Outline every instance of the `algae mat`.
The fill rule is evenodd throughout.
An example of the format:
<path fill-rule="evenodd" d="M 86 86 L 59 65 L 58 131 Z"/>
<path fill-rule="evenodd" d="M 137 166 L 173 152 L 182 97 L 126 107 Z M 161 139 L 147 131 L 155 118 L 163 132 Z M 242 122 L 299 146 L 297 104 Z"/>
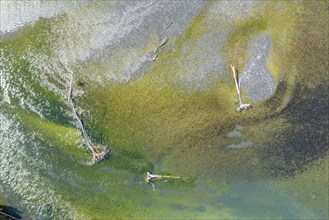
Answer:
<path fill-rule="evenodd" d="M 1 205 L 11 205 L 23 219 L 289 219 L 328 219 L 328 157 L 328 59 L 328 1 L 218 1 L 0 1 L 0 10 L 0 197 Z M 85 144 L 78 122 L 67 101 L 71 86 L 73 99 L 88 135 L 95 146 L 112 147 L 110 159 L 92 165 L 92 155 Z M 240 104 L 229 64 L 235 65 L 240 74 L 243 103 L 251 103 L 252 109 L 239 112 L 235 111 Z M 145 179 L 146 172 L 164 175 L 179 176 L 183 178 L 146 184 Z"/>

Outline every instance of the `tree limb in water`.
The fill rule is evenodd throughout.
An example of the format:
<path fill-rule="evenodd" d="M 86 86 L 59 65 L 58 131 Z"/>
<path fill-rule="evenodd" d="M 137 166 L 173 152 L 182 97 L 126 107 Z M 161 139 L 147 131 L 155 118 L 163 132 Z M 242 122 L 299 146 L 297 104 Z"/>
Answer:
<path fill-rule="evenodd" d="M 79 114 L 73 99 L 72 97 L 73 83 L 73 73 L 71 72 L 70 84 L 69 86 L 68 101 L 68 105 L 71 107 L 75 117 L 78 122 L 80 128 L 82 132 L 82 137 L 83 135 L 84 142 L 91 151 L 93 155 L 93 162 L 96 163 L 101 162 L 101 161 L 109 158 L 110 153 L 110 149 L 108 149 L 103 146 L 103 149 L 101 150 L 96 148 L 95 146 L 90 139 L 86 130 L 83 122 L 80 115 Z"/>
<path fill-rule="evenodd" d="M 151 183 L 157 180 L 172 179 L 181 179 L 181 177 L 179 176 L 162 175 L 156 174 L 152 174 L 149 172 L 147 172 L 146 175 L 145 180 L 147 183 Z"/>
<path fill-rule="evenodd" d="M 244 110 L 247 110 L 251 108 L 251 105 L 246 103 L 247 104 L 242 103 L 241 93 L 240 90 L 241 82 L 241 78 L 239 77 L 237 72 L 234 66 L 232 65 L 230 65 L 232 70 L 233 76 L 235 83 L 238 95 L 240 105 L 237 109 L 238 112 L 240 112 Z"/>
<path fill-rule="evenodd" d="M 166 182 L 170 180 L 180 180 L 186 182 L 190 182 L 191 184 L 191 181 L 195 181 L 195 178 L 191 177 L 187 177 L 167 175 L 153 174 L 149 172 L 147 172 L 145 178 L 146 183 L 151 184 L 154 192 L 155 190 L 155 186 L 154 182 L 157 181 L 162 181 Z"/>

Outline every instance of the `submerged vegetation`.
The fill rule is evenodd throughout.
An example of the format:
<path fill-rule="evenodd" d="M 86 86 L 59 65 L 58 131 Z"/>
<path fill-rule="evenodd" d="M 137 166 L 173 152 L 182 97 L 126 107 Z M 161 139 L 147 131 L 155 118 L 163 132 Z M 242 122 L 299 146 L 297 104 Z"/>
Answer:
<path fill-rule="evenodd" d="M 328 60 L 323 59 L 327 55 L 327 22 L 326 2 L 257 2 L 255 7 L 245 19 L 213 14 L 219 3 L 210 1 L 176 38 L 164 38 L 156 51 L 148 51 L 157 41 L 153 35 L 148 36 L 149 43 L 133 48 L 109 48 L 120 51 L 147 51 L 157 62 L 150 61 L 142 74 L 123 83 L 109 80 L 118 72 L 125 68 L 126 57 L 121 58 L 117 66 L 112 65 L 106 55 L 77 62 L 64 64 L 72 68 L 77 86 L 70 80 L 61 58 L 56 56 L 55 47 L 57 40 L 67 44 L 64 34 L 54 29 L 69 22 L 69 17 L 64 15 L 49 20 L 41 19 L 33 25 L 1 39 L 1 64 L 0 113 L 8 115 L 18 124 L 24 133 L 40 138 L 42 154 L 57 170 L 53 171 L 43 168 L 40 172 L 41 177 L 47 179 L 53 190 L 60 193 L 62 201 L 67 201 L 71 206 L 66 207 L 53 204 L 40 204 L 43 217 L 55 218 L 68 210 L 73 210 L 86 218 L 203 218 L 234 218 L 245 217 L 238 207 L 224 199 L 233 189 L 233 182 L 245 181 L 260 182 L 279 194 L 286 191 L 293 192 L 301 201 L 320 212 L 319 216 L 328 216 L 326 209 L 328 202 L 323 194 L 323 188 L 328 185 L 327 176 L 319 174 L 318 167 L 325 174 L 328 158 L 328 80 Z M 235 76 L 231 78 L 230 63 L 243 72 L 250 59 L 248 46 L 254 37 L 267 32 L 273 45 L 265 64 L 275 81 L 276 90 L 268 99 L 257 102 L 252 102 Z M 207 68 L 197 69 L 207 65 L 211 48 L 203 49 L 205 41 L 222 38 L 215 53 L 223 63 L 224 68 L 205 74 Z M 146 172 L 174 175 L 152 175 L 159 179 L 180 179 L 185 176 L 194 176 L 193 181 L 173 181 L 169 184 L 159 182 L 154 193 L 143 181 Z M 96 152 L 96 144 L 113 147 L 110 160 L 91 166 L 86 166 L 90 154 L 82 145 L 83 141 L 91 149 L 95 162 L 109 157 L 109 151 Z M 248 111 L 236 112 L 237 105 L 243 106 L 241 95 L 254 107 Z M 279 211 L 267 207 L 268 213 L 263 212 L 261 217 L 282 218 Z M 319 187 L 310 190 L 310 179 L 315 177 Z M 79 91 L 72 97 L 72 85 Z M 174 19 L 167 31 L 176 26 Z M 83 42 L 88 41 L 88 35 L 83 35 Z M 105 47 L 99 56 L 108 53 Z M 98 158 L 96 153 L 104 153 Z M 70 93 L 67 98 L 68 84 Z M 74 125 L 77 120 L 79 129 Z M 83 134 L 81 139 L 79 128 Z M 68 98 L 69 105 L 64 101 Z"/>

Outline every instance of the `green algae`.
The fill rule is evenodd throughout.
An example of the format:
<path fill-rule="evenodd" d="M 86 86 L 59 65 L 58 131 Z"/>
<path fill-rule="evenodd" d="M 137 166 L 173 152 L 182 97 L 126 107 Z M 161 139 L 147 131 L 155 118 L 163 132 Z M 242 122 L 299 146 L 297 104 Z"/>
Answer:
<path fill-rule="evenodd" d="M 222 132 L 228 131 L 235 122 L 254 124 L 276 114 L 275 105 L 268 109 L 268 104 L 255 104 L 255 108 L 247 114 L 239 114 L 235 112 L 237 98 L 231 95 L 236 92 L 233 87 L 224 82 L 202 91 L 186 91 L 181 87 L 172 85 L 176 76 L 184 75 L 184 67 L 178 64 L 193 50 L 181 53 L 183 46 L 192 42 L 201 37 L 201 33 L 208 34 L 204 31 L 205 17 L 206 10 L 203 10 L 195 19 L 185 33 L 175 41 L 177 48 L 164 52 L 160 62 L 145 75 L 125 85 L 113 85 L 109 87 L 86 88 L 88 92 L 81 105 L 93 112 L 92 120 L 85 118 L 90 126 L 93 137 L 109 141 L 109 144 L 121 148 L 141 150 L 149 159 L 154 155 L 159 155 L 161 159 L 169 155 L 177 155 L 172 159 L 183 158 L 188 160 L 176 167 L 177 162 L 169 161 L 165 164 L 173 164 L 170 168 L 177 172 L 200 174 L 202 169 L 206 170 L 204 165 L 184 164 L 190 161 L 195 161 L 190 150 L 203 151 L 201 146 L 208 144 L 195 139 L 210 140 L 215 133 L 208 131 L 217 129 Z M 246 53 L 246 44 L 252 36 L 269 28 L 265 19 L 256 18 L 240 22 L 229 38 L 228 48 L 234 47 L 233 43 L 237 41 L 243 46 L 238 53 Z M 214 162 L 221 153 L 222 162 L 226 151 L 218 150 L 210 160 Z M 208 161 L 209 157 L 202 158 L 199 154 L 197 161 Z M 278 106 L 282 103 L 281 95 L 272 100 L 278 99 Z M 220 141 L 216 136 L 211 142 Z M 229 156 L 225 160 L 229 164 Z M 194 136 L 193 141 L 188 141 Z M 184 154 L 190 156 L 184 158 Z M 104 127 L 105 122 L 109 124 Z M 244 152 L 240 154 L 248 155 Z M 207 154 L 211 153 L 210 149 Z"/>
<path fill-rule="evenodd" d="M 103 163 L 81 169 L 76 169 L 76 173 L 80 176 L 88 176 L 88 180 L 79 187 L 90 189 L 82 195 L 79 193 L 79 189 L 73 191 L 67 188 L 60 189 L 66 193 L 64 197 L 73 204 L 75 209 L 79 210 L 84 214 L 86 218 L 114 218 L 150 218 L 168 218 L 181 217 L 181 218 L 197 216 L 202 213 L 198 212 L 197 207 L 203 205 L 208 208 L 212 206 L 210 201 L 216 198 L 216 196 L 227 191 L 225 186 L 214 185 L 213 190 L 221 189 L 217 195 L 213 191 L 206 193 L 206 188 L 200 189 L 199 193 L 205 196 L 203 201 L 194 198 L 193 187 L 174 187 L 166 184 L 156 183 L 155 187 L 157 191 L 153 191 L 151 186 L 144 183 L 143 176 L 137 176 L 130 174 L 123 170 L 119 170 L 111 168 Z M 186 209 L 182 209 L 172 210 L 172 204 L 188 204 Z M 105 164 L 111 164 L 111 161 L 106 161 Z M 107 167 L 110 169 L 103 169 Z"/>
<path fill-rule="evenodd" d="M 51 25 L 50 20 L 41 19 L 31 27 L 22 30 L 17 33 L 13 37 L 1 39 L 0 47 L 3 53 L 2 55 L 5 60 L 3 61 L 3 65 L 10 67 L 12 72 L 7 74 L 12 75 L 9 83 L 16 86 L 14 89 L 9 89 L 9 94 L 11 101 L 11 105 L 17 107 L 26 107 L 21 104 L 22 99 L 31 100 L 34 106 L 42 106 L 40 113 L 47 119 L 54 122 L 68 125 L 70 120 L 63 111 L 68 110 L 67 106 L 60 97 L 41 83 L 42 79 L 38 76 L 45 70 L 37 68 L 31 58 L 32 54 L 42 54 L 43 58 L 50 59 L 52 49 L 49 44 Z M 49 82 L 54 82 L 54 80 L 48 77 Z"/>
<path fill-rule="evenodd" d="M 293 34 L 297 28 L 296 25 L 298 19 L 298 15 L 296 14 L 296 10 L 303 10 L 302 7 L 297 6 L 291 2 L 268 2 L 263 10 L 264 11 L 255 11 L 250 18 L 235 22 L 234 30 L 229 35 L 227 42 L 225 51 L 226 57 L 226 62 L 234 64 L 240 71 L 244 70 L 249 59 L 249 55 L 247 51 L 248 44 L 251 38 L 257 34 L 264 32 L 269 32 L 273 45 L 266 64 L 272 75 L 278 83 L 282 83 L 282 81 L 289 82 L 289 86 L 294 84 L 294 74 L 289 73 L 287 74 L 281 74 L 286 71 L 283 64 L 284 60 L 288 60 L 289 58 L 288 54 L 291 47 L 294 43 Z"/>
<path fill-rule="evenodd" d="M 193 216 L 188 208 L 183 214 L 180 210 L 172 211 L 170 206 L 165 206 L 180 197 L 175 196 L 175 199 L 167 197 L 161 202 L 158 201 L 159 194 L 155 194 L 150 187 L 146 184 L 140 188 L 134 187 L 130 184 L 125 185 L 126 180 L 135 182 L 136 174 L 139 174 L 136 180 L 143 180 L 142 174 L 147 170 L 152 169 L 152 164 L 145 161 L 144 157 L 137 151 L 133 151 L 136 147 L 136 143 L 140 142 L 139 146 L 144 147 L 143 136 L 139 133 L 135 134 L 135 131 L 140 130 L 139 122 L 139 118 L 147 116 L 148 112 L 143 112 L 142 109 L 150 105 L 154 107 L 150 111 L 157 114 L 164 108 L 168 109 L 168 116 L 175 113 L 170 110 L 171 105 L 175 104 L 176 98 L 170 104 L 165 101 L 174 97 L 181 99 L 182 104 L 188 105 L 188 100 L 182 94 L 172 92 L 170 89 L 165 92 L 166 96 L 163 96 L 164 89 L 158 88 L 154 84 L 152 90 L 147 90 L 143 83 L 139 82 L 136 87 L 128 85 L 128 90 L 122 90 L 116 93 L 111 93 L 109 105 L 106 102 L 107 99 L 100 100 L 109 94 L 105 91 L 97 97 L 89 96 L 93 102 L 88 105 L 92 107 L 92 114 L 100 117 L 93 119 L 89 119 L 83 115 L 86 119 L 88 132 L 89 130 L 92 137 L 100 142 L 109 143 L 115 147 L 113 158 L 114 159 L 92 167 L 79 166 L 69 161 L 65 161 L 59 157 L 58 159 L 64 167 L 70 167 L 77 175 L 87 178 L 88 180 L 98 180 L 104 188 L 101 187 L 99 192 L 85 192 L 85 187 L 92 187 L 96 182 L 90 181 L 83 183 L 80 189 L 72 191 L 72 187 L 67 187 L 64 181 L 56 180 L 54 186 L 57 191 L 64 192 L 62 197 L 73 204 L 74 208 L 80 211 L 90 218 L 106 218 L 110 212 L 111 218 L 124 217 L 140 217 L 142 218 L 152 216 L 162 217 Z M 80 151 L 76 148 L 79 137 L 75 128 L 65 126 L 65 123 L 57 123 L 46 117 L 42 118 L 35 114 L 25 110 L 19 109 L 17 101 L 16 104 L 16 109 L 12 108 L 8 111 L 12 114 L 17 114 L 26 129 L 38 133 L 46 142 L 59 148 L 78 158 L 82 156 Z M 43 92 L 40 86 L 37 92 L 47 94 L 43 97 L 36 98 L 37 101 L 50 99 L 54 96 L 57 100 L 54 106 L 63 104 L 60 98 Z M 136 100 L 129 98 L 124 94 L 128 91 L 138 90 L 138 92 L 145 91 L 142 97 L 138 95 L 131 98 L 139 98 Z M 108 172 L 94 170 L 98 168 L 106 167 L 109 164 L 113 170 Z M 202 104 L 204 96 L 200 95 L 194 102 L 200 103 L 198 108 L 203 108 Z M 157 94 L 143 103 L 139 104 L 140 100 L 149 96 L 150 92 Z M 159 107 L 150 104 L 157 101 L 158 96 L 164 104 Z M 190 194 L 189 198 L 194 195 L 183 191 L 187 188 L 182 186 L 180 196 Z M 151 122 L 144 122 L 146 128 L 151 125 L 152 129 L 158 126 L 153 124 L 151 119 Z M 188 198 L 180 198 L 180 203 L 187 203 Z M 145 210 L 144 202 L 150 203 L 150 208 Z M 201 205 L 196 202 L 191 208 L 193 210 Z M 126 102 L 114 97 L 118 94 L 120 98 L 126 97 Z M 110 108 L 120 108 L 119 114 L 115 111 L 111 111 Z M 112 119 L 117 117 L 121 117 L 123 121 L 116 121 Z M 24 74 L 29 75 L 29 71 L 23 70 Z M 214 99 L 210 97 L 209 103 L 214 102 Z M 136 139 L 137 141 L 129 142 L 129 139 Z M 155 140 L 149 140 L 151 142 L 160 143 Z M 164 207 L 160 210 L 153 207 Z M 111 181 L 117 181 L 112 186 Z M 145 191 L 147 195 L 150 198 L 145 198 Z M 132 122 L 130 118 L 137 118 Z M 131 125 L 135 126 L 135 130 L 131 128 Z M 119 129 L 122 124 L 126 126 Z M 127 144 L 123 139 L 128 139 Z M 32 87 L 38 87 L 37 83 Z M 105 102 L 109 106 L 103 106 Z M 169 124 L 166 129 L 170 130 Z M 127 106 L 120 104 L 124 102 Z M 169 190 L 173 190 L 172 185 Z M 52 210 L 57 210 L 56 206 Z M 110 127 L 107 126 L 110 121 Z M 170 124 L 174 124 L 172 120 Z M 107 135 L 105 139 L 103 135 Z M 111 204 L 110 208 L 107 204 Z M 133 112 L 132 116 L 129 115 Z"/>
<path fill-rule="evenodd" d="M 288 74 L 284 77 L 290 85 L 290 97 L 293 97 L 283 111 L 289 126 L 288 133 L 280 136 L 289 137 L 286 146 L 279 147 L 274 145 L 278 151 L 271 154 L 277 156 L 280 151 L 281 157 L 272 158 L 272 165 L 281 159 L 282 167 L 299 170 L 294 176 L 282 178 L 272 183 L 277 189 L 293 195 L 296 198 L 316 210 L 324 216 L 328 217 L 328 198 L 327 194 L 328 182 L 328 150 L 328 139 L 323 137 L 321 133 L 328 128 L 328 122 L 326 118 L 328 105 L 326 102 L 327 86 L 323 79 L 327 77 L 325 69 L 328 67 L 328 61 L 322 58 L 326 56 L 328 50 L 324 43 L 328 40 L 322 36 L 327 29 L 327 25 L 324 21 L 328 19 L 328 13 L 324 12 L 328 4 L 322 0 L 316 3 L 306 2 L 300 6 L 298 11 L 293 11 L 299 14 L 298 21 L 295 25 L 295 30 L 289 38 L 292 45 L 286 52 L 286 56 L 280 59 L 281 66 L 287 69 Z M 291 161 L 287 164 L 285 157 Z M 292 150 L 286 150 L 288 145 Z M 298 73 L 294 76 L 291 72 Z"/>
<path fill-rule="evenodd" d="M 267 22 L 263 19 L 256 18 L 252 18 L 247 20 L 243 20 L 236 23 L 235 29 L 231 32 L 228 37 L 226 53 L 227 55 L 227 62 L 231 63 L 239 69 L 242 70 L 244 69 L 247 62 L 248 58 L 247 48 L 250 38 L 258 33 L 265 31 L 267 28 Z"/>
<path fill-rule="evenodd" d="M 81 137 L 80 133 L 76 128 L 68 127 L 45 120 L 41 118 L 35 114 L 29 114 L 22 111 L 17 114 L 20 119 L 27 127 L 41 135 L 45 140 L 49 141 L 59 147 L 65 151 L 69 151 L 72 155 L 74 151 L 75 152 L 79 152 L 78 147 L 79 142 L 81 142 Z M 81 151 L 80 154 L 81 157 Z"/>
<path fill-rule="evenodd" d="M 328 196 L 328 177 L 329 157 L 327 154 L 326 156 L 313 164 L 311 166 L 307 167 L 305 171 L 299 173 L 294 176 L 286 178 L 279 179 L 271 182 L 271 184 L 279 193 L 284 194 L 288 194 L 292 197 L 294 197 L 316 210 L 316 212 L 320 213 L 324 216 L 328 216 L 328 203 L 329 205 Z"/>
<path fill-rule="evenodd" d="M 1 39 L 1 47 L 9 47 L 17 56 L 17 58 L 20 58 L 23 52 L 27 51 L 27 50 L 32 52 L 37 53 L 42 51 L 45 54 L 51 54 L 52 49 L 49 45 L 49 37 L 51 33 L 51 20 L 47 19 L 40 19 L 32 25 L 18 31 L 13 35 L 15 36 L 7 37 Z"/>
<path fill-rule="evenodd" d="M 159 137 L 162 133 L 174 137 L 184 136 L 191 127 L 203 126 L 203 121 L 212 122 L 214 118 L 220 118 L 220 114 L 217 113 L 219 109 L 227 109 L 230 105 L 227 103 L 219 106 L 219 100 L 223 99 L 223 103 L 227 96 L 222 96 L 211 91 L 207 93 L 192 93 L 180 92 L 166 86 L 162 87 L 156 84 L 144 84 L 146 78 L 140 81 L 138 80 L 125 86 L 105 88 L 93 90 L 87 95 L 90 102 L 86 105 L 100 111 L 93 114 L 100 116 L 97 120 L 94 116 L 92 123 L 87 123 L 96 125 L 100 128 L 105 121 L 108 125 L 104 133 L 110 133 L 107 139 L 119 140 L 123 139 L 114 135 L 124 135 L 121 131 L 126 130 L 126 134 L 127 138 L 134 138 L 134 135 L 149 141 L 156 141 L 152 137 Z M 115 134 L 113 132 L 118 129 L 120 125 L 127 125 Z M 108 109 L 108 113 L 105 117 L 101 113 L 104 109 Z M 138 133 L 145 132 L 149 134 L 144 136 Z M 162 145 L 159 141 L 151 145 Z M 138 141 L 131 146 L 138 146 Z M 127 92 L 132 95 L 126 96 Z M 213 118 L 206 118 L 213 115 Z M 184 108 L 184 112 L 179 111 Z M 173 116 L 178 116 L 178 118 L 173 118 Z M 94 100 L 103 100 L 99 102 Z M 158 120 L 164 123 L 160 123 L 156 120 Z"/>
<path fill-rule="evenodd" d="M 328 25 L 324 21 L 328 19 L 328 13 L 325 11 L 328 6 L 327 2 L 320 0 L 317 4 L 310 2 L 304 2 L 295 13 L 299 13 L 299 21 L 296 25 L 296 30 L 290 38 L 293 39 L 292 47 L 287 51 L 286 59 L 281 59 L 281 65 L 288 69 L 297 73 L 296 77 L 288 79 L 293 76 L 287 76 L 289 83 L 299 86 L 293 88 L 294 96 L 287 108 L 287 118 L 292 127 L 288 135 L 289 139 L 288 145 L 297 149 L 292 152 L 285 151 L 281 149 L 281 152 L 288 156 L 291 161 L 288 166 L 292 168 L 297 167 L 301 168 L 293 176 L 279 179 L 271 183 L 282 193 L 286 193 L 299 200 L 319 213 L 326 219 L 328 216 L 328 154 L 328 139 L 321 136 L 322 132 L 327 130 L 329 121 L 325 118 L 328 112 L 328 107 L 326 94 L 328 89 L 327 84 L 323 79 L 328 77 L 325 70 L 328 66 L 328 60 L 324 59 L 327 54 L 328 49 L 326 45 L 327 39 L 322 36 L 327 35 Z M 299 141 L 302 137 L 303 143 Z"/>
<path fill-rule="evenodd" d="M 1 109 L 8 113 L 13 115 L 19 119 L 25 129 L 30 131 L 35 132 L 41 136 L 44 141 L 49 142 L 53 144 L 68 154 L 77 156 L 78 157 L 86 158 L 84 151 L 78 146 L 82 141 L 80 133 L 76 128 L 70 127 L 47 120 L 34 113 L 28 111 L 20 108 L 14 108 L 13 106 L 9 107 L 6 105 L 1 105 Z"/>
<path fill-rule="evenodd" d="M 0 205 L 7 205 L 8 204 L 7 200 L 3 197 L 0 197 Z M 0 211 L 1 211 L 1 210 L 0 209 Z"/>
<path fill-rule="evenodd" d="M 156 156 L 166 160 L 165 165 L 159 162 L 157 166 L 177 172 L 199 174 L 204 170 L 223 165 L 214 158 L 220 158 L 230 166 L 230 158 L 235 156 L 237 165 L 236 171 L 241 168 L 241 160 L 247 160 L 249 156 L 253 154 L 255 150 L 246 150 L 225 156 L 226 151 L 219 148 L 215 151 L 202 149 L 210 143 L 223 142 L 223 138 L 211 137 L 217 133 L 211 131 L 225 132 L 232 128 L 234 123 L 249 124 L 248 133 L 259 148 L 265 143 L 275 137 L 275 133 L 281 130 L 291 129 L 291 125 L 282 117 L 275 119 L 287 106 L 292 94 L 294 81 L 288 81 L 296 74 L 293 67 L 288 75 L 279 76 L 279 72 L 286 71 L 288 60 L 278 62 L 272 52 L 267 64 L 280 81 L 276 93 L 269 99 L 263 103 L 255 104 L 253 109 L 247 113 L 239 114 L 234 111 L 236 104 L 236 98 L 231 95 L 235 92 L 233 87 L 224 82 L 202 91 L 186 91 L 180 87 L 172 84 L 176 76 L 184 74 L 184 69 L 179 65 L 186 55 L 194 50 L 181 53 L 181 48 L 199 38 L 204 26 L 205 10 L 201 14 L 192 22 L 186 33 L 175 41 L 177 48 L 169 51 L 164 51 L 161 61 L 145 75 L 125 85 L 114 85 L 108 88 L 87 88 L 88 94 L 82 101 L 83 106 L 93 111 L 93 120 L 86 118 L 93 127 L 90 129 L 98 138 L 107 140 L 113 146 L 131 149 L 140 150 L 149 158 Z M 288 4 L 288 9 L 282 14 L 277 15 L 268 12 L 261 18 L 252 18 L 238 23 L 236 28 L 229 37 L 228 48 L 234 47 L 234 42 L 239 42 L 241 46 L 238 58 L 246 62 L 246 45 L 250 38 L 260 32 L 267 31 L 272 35 L 274 47 L 285 48 L 280 50 L 281 55 L 287 53 L 286 57 L 289 57 L 289 49 L 294 45 L 288 36 L 286 41 L 278 35 L 281 29 L 288 35 L 295 30 L 296 15 L 291 13 L 295 8 Z M 280 17 L 280 21 L 289 21 L 280 26 L 272 21 Z M 211 161 L 215 164 L 205 166 L 202 161 Z M 251 132 L 260 133 L 259 137 L 252 137 Z M 200 156 L 195 155 L 189 151 L 202 152 Z M 110 124 L 104 129 L 104 121 Z M 205 155 L 211 152 L 215 153 L 210 157 Z M 274 54 L 279 53 L 274 48 Z M 222 166 L 223 171 L 228 167 Z M 253 161 L 260 161 L 254 157 Z M 187 161 L 193 161 L 194 165 Z M 251 164 L 249 168 L 256 166 Z M 270 3 L 268 7 L 274 6 Z M 282 140 L 277 144 L 285 142 Z M 109 112 L 104 116 L 105 111 Z M 264 120 L 271 117 L 271 120 Z"/>
<path fill-rule="evenodd" d="M 180 48 L 181 47 L 185 44 L 189 42 L 193 42 L 197 40 L 201 37 L 211 32 L 210 31 L 207 27 L 206 25 L 207 19 L 207 11 L 208 7 L 206 5 L 200 13 L 193 19 L 190 25 L 184 33 L 179 37 L 178 37 L 175 41 L 176 46 Z M 190 54 L 193 50 L 191 49 L 194 47 L 192 47 L 188 49 Z"/>
<path fill-rule="evenodd" d="M 269 20 L 280 18 L 285 21 L 295 17 L 288 12 L 283 16 L 267 17 L 240 21 L 235 29 L 229 37 L 227 57 L 231 60 L 237 59 L 239 69 L 243 69 L 247 59 L 247 43 L 252 36 L 263 31 L 269 31 L 274 44 L 268 63 L 269 70 L 280 80 L 276 93 L 267 101 L 255 105 L 251 111 L 240 114 L 235 111 L 237 104 L 234 87 L 225 82 L 221 82 L 201 91 L 190 91 L 173 84 L 175 77 L 185 73 L 179 62 L 194 49 L 181 53 L 180 49 L 186 44 L 191 43 L 207 33 L 204 26 L 206 17 L 204 11 L 194 20 L 186 33 L 175 41 L 177 48 L 161 53 L 161 62 L 143 76 L 126 84 L 116 84 L 109 86 L 100 86 L 87 82 L 85 95 L 79 99 L 78 105 L 87 111 L 82 116 L 86 123 L 86 127 L 92 138 L 98 142 L 113 146 L 114 154 L 110 160 L 92 167 L 85 166 L 79 167 L 69 162 L 63 167 L 72 166 L 75 173 L 89 179 L 80 188 L 73 192 L 74 187 L 66 187 L 63 183 L 57 182 L 57 191 L 66 192 L 64 197 L 78 210 L 90 218 L 147 218 L 151 216 L 161 218 L 216 218 L 221 217 L 229 218 L 235 216 L 235 210 L 222 206 L 220 212 L 211 203 L 207 204 L 207 212 L 203 213 L 196 212 L 202 202 L 214 202 L 216 196 L 201 192 L 202 201 L 196 201 L 193 187 L 179 184 L 168 185 L 160 183 L 155 194 L 149 185 L 140 185 L 144 172 L 150 170 L 169 172 L 176 175 L 188 175 L 200 177 L 210 176 L 217 180 L 229 177 L 251 179 L 275 176 L 275 173 L 266 173 L 274 167 L 286 169 L 287 165 L 283 157 L 267 158 L 266 163 L 262 154 L 270 148 L 282 148 L 286 141 L 286 131 L 295 128 L 288 116 L 283 114 L 291 102 L 295 83 L 307 80 L 306 85 L 311 89 L 322 82 L 320 74 L 305 75 L 305 69 L 324 73 L 326 62 L 318 68 L 311 66 L 325 50 L 324 42 L 317 34 L 318 45 L 307 47 L 304 52 L 311 52 L 314 57 L 305 65 L 297 59 L 301 49 L 295 49 L 296 45 L 302 46 L 311 39 L 299 39 L 298 43 L 292 43 L 289 37 L 283 38 L 278 33 L 286 30 L 285 37 L 297 30 L 290 25 L 280 26 Z M 82 153 L 77 147 L 80 139 L 76 129 L 67 126 L 63 120 L 43 119 L 32 113 L 21 111 L 17 115 L 30 130 L 40 133 L 43 138 L 78 158 L 82 157 Z M 225 134 L 238 123 L 246 127 L 240 139 L 250 139 L 254 145 L 251 149 L 244 149 L 237 151 L 228 150 L 224 147 L 241 140 L 231 140 Z M 51 93 L 47 93 L 40 88 L 36 91 L 45 94 L 44 99 L 54 99 L 54 106 L 58 104 L 64 105 L 60 98 Z M 307 171 L 294 178 L 294 182 L 308 182 L 312 176 Z M 82 188 L 90 189 L 98 183 L 102 183 L 99 192 L 88 192 L 81 195 Z M 220 187 L 215 190 L 219 195 L 227 192 L 228 188 Z M 292 186 L 285 183 L 279 187 L 294 190 Z M 296 191 L 310 192 L 309 185 Z M 309 99 L 308 91 L 303 93 L 301 100 Z M 104 167 L 110 167 L 108 173 L 100 170 Z M 287 48 L 289 50 L 276 50 L 277 46 Z M 322 178 L 318 185 L 327 185 Z M 307 196 L 304 192 L 302 200 L 307 202 Z M 53 113 L 49 115 L 60 115 L 64 112 Z M 287 59 L 278 59 L 283 54 Z M 299 163 L 294 169 L 301 169 Z M 321 50 L 312 51 L 313 47 Z M 278 75 L 288 70 L 285 75 Z M 322 196 L 319 201 L 326 200 Z M 37 83 L 32 87 L 38 87 Z M 321 203 L 317 201 L 314 205 Z"/>

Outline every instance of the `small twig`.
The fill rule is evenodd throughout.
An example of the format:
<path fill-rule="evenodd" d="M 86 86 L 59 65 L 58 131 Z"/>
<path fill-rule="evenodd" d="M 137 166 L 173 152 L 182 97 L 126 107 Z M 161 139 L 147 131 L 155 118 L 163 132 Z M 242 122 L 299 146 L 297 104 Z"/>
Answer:
<path fill-rule="evenodd" d="M 240 91 L 240 87 L 239 78 L 234 66 L 232 65 L 231 64 L 232 73 L 233 71 L 233 76 L 235 83 L 238 95 L 240 105 L 242 105 L 242 103 Z"/>
<path fill-rule="evenodd" d="M 159 46 L 157 47 L 160 48 L 166 44 L 167 44 L 167 43 L 169 40 L 166 36 L 161 42 Z"/>
<path fill-rule="evenodd" d="M 152 61 L 155 61 L 157 58 L 159 54 L 159 48 L 156 48 L 155 52 L 154 50 L 154 55 L 152 59 Z"/>
<path fill-rule="evenodd" d="M 167 23 L 164 29 L 165 30 L 169 28 L 173 23 L 172 21 L 168 23 Z"/>
<path fill-rule="evenodd" d="M 160 48 L 167 44 L 167 43 L 169 40 L 166 36 L 161 42 L 157 48 L 156 47 L 153 53 L 155 55 L 153 56 L 152 61 L 156 61 L 158 56 L 160 52 Z M 172 24 L 174 22 L 170 21 L 172 22 L 167 23 L 164 28 L 164 30 L 160 33 L 160 37 L 164 32 L 165 30 L 169 28 Z"/>
<path fill-rule="evenodd" d="M 153 191 L 155 191 L 155 186 L 153 182 L 150 182 L 151 186 L 152 184 Z"/>
<path fill-rule="evenodd" d="M 154 54 L 158 53 L 159 51 L 159 47 L 155 48 L 155 49 L 153 53 Z"/>
<path fill-rule="evenodd" d="M 171 22 L 167 23 L 164 28 L 162 32 L 159 34 L 162 35 L 166 30 L 167 29 L 173 24 L 172 20 Z"/>
<path fill-rule="evenodd" d="M 152 61 L 156 61 L 158 56 L 160 52 L 160 48 L 164 46 L 169 40 L 169 39 L 165 37 L 161 42 L 157 48 L 156 47 L 153 53 L 154 54 L 152 60 Z"/>
<path fill-rule="evenodd" d="M 238 112 L 240 112 L 244 110 L 247 110 L 251 108 L 251 105 L 249 104 L 244 104 L 242 101 L 240 89 L 241 85 L 241 80 L 234 66 L 232 64 L 230 65 L 232 70 L 233 76 L 235 83 L 238 95 L 239 101 L 240 106 L 237 109 Z"/>
<path fill-rule="evenodd" d="M 72 90 L 73 78 L 73 74 L 71 71 L 70 75 L 71 74 L 69 87 L 68 100 L 69 105 L 70 103 L 72 94 Z"/>

